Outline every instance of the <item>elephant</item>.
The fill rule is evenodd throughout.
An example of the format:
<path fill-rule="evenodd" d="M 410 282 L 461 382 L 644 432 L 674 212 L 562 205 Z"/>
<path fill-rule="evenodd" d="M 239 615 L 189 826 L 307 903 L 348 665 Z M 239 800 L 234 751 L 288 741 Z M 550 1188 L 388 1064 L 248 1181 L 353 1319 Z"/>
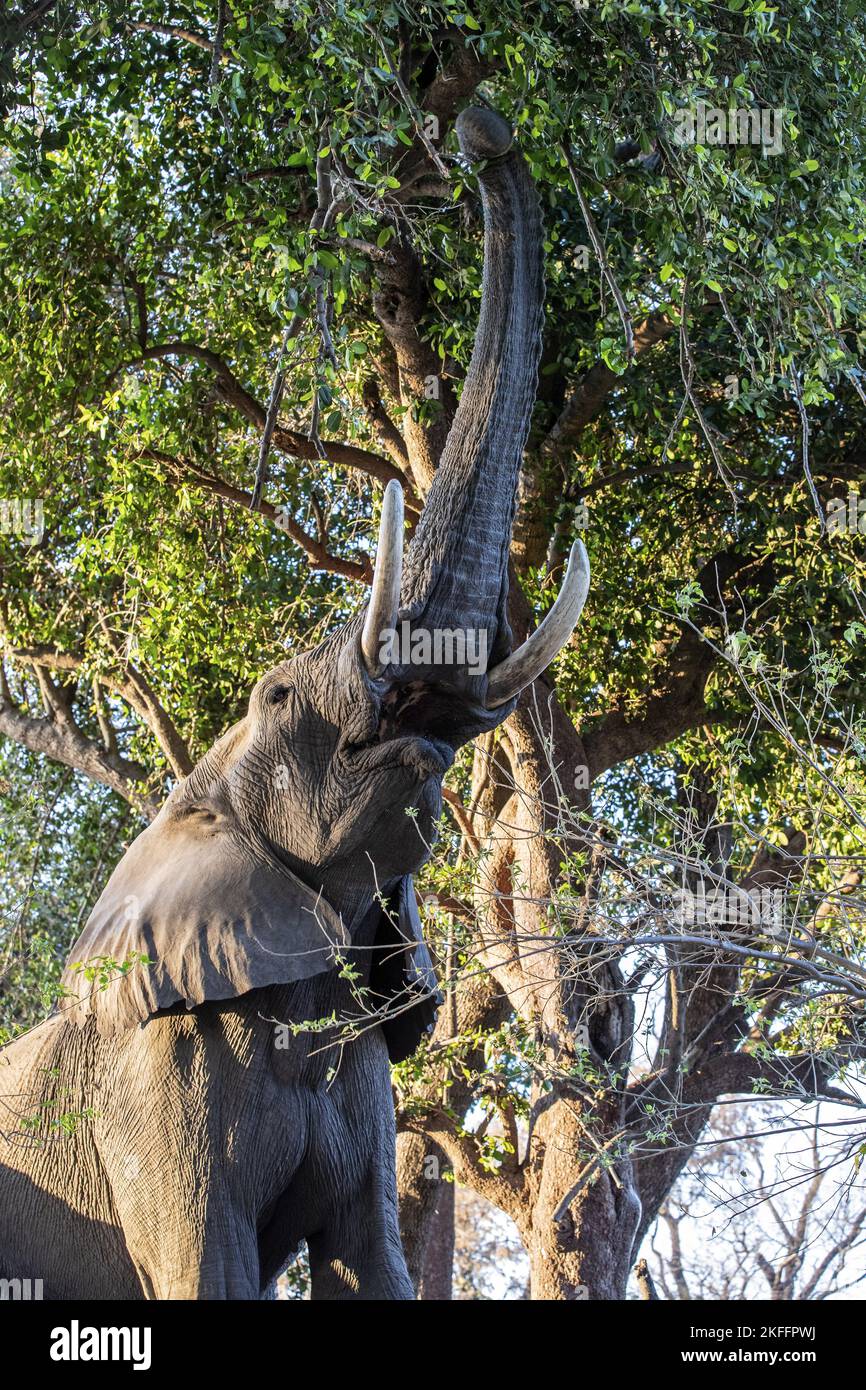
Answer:
<path fill-rule="evenodd" d="M 412 878 L 428 857 L 441 811 L 442 780 L 461 745 L 498 725 L 571 635 L 590 582 L 585 549 L 576 541 L 556 605 L 515 652 L 507 617 L 508 561 L 518 475 L 537 383 L 544 295 L 541 219 L 536 191 L 509 124 L 494 111 L 475 106 L 456 120 L 462 154 L 477 167 L 485 229 L 481 306 L 471 362 L 446 445 L 404 562 L 403 492 L 392 480 L 384 495 L 373 579 L 368 604 L 320 646 L 289 658 L 259 679 L 243 716 L 171 791 L 155 820 L 133 841 L 111 876 L 69 957 L 58 1007 L 44 1022 L 0 1051 L 0 1278 L 41 1279 L 45 1298 L 246 1300 L 265 1298 L 303 1240 L 308 1243 L 313 1299 L 410 1299 L 415 1296 L 400 1245 L 395 1171 L 395 1122 L 389 1063 L 410 1056 L 436 1017 L 436 977 L 421 932 Z M 417 654 L 384 639 L 408 623 L 410 633 L 471 632 L 482 635 L 487 662 L 438 661 L 435 641 Z M 61 1114 L 73 1120 L 62 1138 L 52 1124 Z"/>

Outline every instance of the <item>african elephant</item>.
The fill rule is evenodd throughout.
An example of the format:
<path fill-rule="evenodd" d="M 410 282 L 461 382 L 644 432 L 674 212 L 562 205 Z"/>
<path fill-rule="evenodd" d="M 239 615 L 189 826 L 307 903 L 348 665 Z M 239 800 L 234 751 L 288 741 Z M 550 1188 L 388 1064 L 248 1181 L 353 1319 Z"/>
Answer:
<path fill-rule="evenodd" d="M 416 911 L 411 875 L 427 858 L 441 807 L 441 782 L 458 746 L 499 723 L 572 632 L 589 583 L 584 550 L 576 545 L 557 604 L 515 654 L 506 617 L 508 557 L 518 471 L 534 396 L 542 326 L 543 278 L 540 216 L 533 184 L 506 122 L 489 110 L 469 109 L 457 121 L 462 150 L 479 168 L 486 234 L 482 302 L 473 357 L 446 447 L 403 567 L 402 493 L 395 482 L 385 492 L 372 592 L 366 609 L 325 642 L 267 672 L 254 689 L 246 716 L 223 736 L 172 794 L 115 869 L 69 959 L 65 996 L 53 1016 L 0 1053 L 0 1277 L 42 1279 L 46 1298 L 256 1299 L 264 1295 L 304 1238 L 309 1245 L 313 1298 L 412 1298 L 397 1223 L 394 1120 L 388 1060 L 409 1055 L 434 1017 L 434 982 Z M 419 659 L 384 640 L 408 621 L 410 634 L 460 629 L 484 635 L 487 668 L 435 660 L 435 642 Z M 40 1143 L 21 1118 L 79 1115 L 69 1137 Z M 102 962 L 86 987 L 75 962 Z"/>

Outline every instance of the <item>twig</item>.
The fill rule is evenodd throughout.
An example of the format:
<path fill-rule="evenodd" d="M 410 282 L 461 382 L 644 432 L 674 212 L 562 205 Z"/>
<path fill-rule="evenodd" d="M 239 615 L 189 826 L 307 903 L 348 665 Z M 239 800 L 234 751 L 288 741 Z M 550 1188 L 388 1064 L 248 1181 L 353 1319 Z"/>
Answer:
<path fill-rule="evenodd" d="M 295 314 L 285 329 L 280 347 L 276 371 L 273 379 L 260 446 L 254 483 L 249 505 L 251 510 L 259 510 L 265 484 L 267 480 L 267 467 L 270 450 L 286 379 L 286 373 L 284 364 L 285 354 L 289 343 L 299 332 L 302 320 L 300 314 Z"/>
<path fill-rule="evenodd" d="M 635 355 L 633 327 L 630 314 L 623 295 L 609 265 L 604 246 L 581 186 L 576 167 L 567 144 L 562 144 L 560 148 L 573 183 L 586 227 L 594 248 L 601 270 L 615 300 L 625 334 L 627 362 L 631 363 Z"/>
<path fill-rule="evenodd" d="M 810 463 L 810 428 L 798 374 L 795 366 L 792 361 L 790 373 L 794 397 L 797 407 L 801 424 L 801 442 L 803 469 L 816 513 L 818 517 L 822 534 L 826 533 L 826 522 L 819 498 L 811 472 Z"/>
<path fill-rule="evenodd" d="M 222 61 L 224 44 L 224 36 L 227 17 L 227 0 L 218 0 L 217 23 L 209 79 L 209 85 L 212 89 L 217 83 L 219 75 L 219 68 Z"/>
<path fill-rule="evenodd" d="M 267 477 L 268 460 L 286 379 L 285 356 L 289 342 L 298 336 L 303 323 L 301 312 L 296 312 L 284 331 L 264 423 L 250 505 L 251 510 L 259 510 Z M 325 225 L 332 202 L 329 155 L 317 154 L 316 176 L 317 204 L 310 226 L 310 232 L 320 232 Z M 327 321 L 327 313 L 324 296 L 324 278 L 317 270 L 312 277 L 318 325 L 324 348 L 332 363 L 336 368 L 337 360 Z M 325 459 L 325 453 L 318 436 L 318 393 L 314 394 L 312 422 L 309 437 L 319 457 Z M 323 137 L 327 144 L 328 135 L 326 130 Z M 323 138 L 320 132 L 319 141 Z"/>
<path fill-rule="evenodd" d="M 736 509 L 737 499 L 729 474 L 719 453 L 694 388 L 694 381 L 696 370 L 687 324 L 689 310 L 688 299 L 690 286 L 687 275 L 683 283 L 680 332 L 680 369 L 687 400 L 692 406 L 720 477 L 728 492 Z M 665 448 L 666 453 L 673 436 L 685 412 L 685 401 L 670 432 Z"/>

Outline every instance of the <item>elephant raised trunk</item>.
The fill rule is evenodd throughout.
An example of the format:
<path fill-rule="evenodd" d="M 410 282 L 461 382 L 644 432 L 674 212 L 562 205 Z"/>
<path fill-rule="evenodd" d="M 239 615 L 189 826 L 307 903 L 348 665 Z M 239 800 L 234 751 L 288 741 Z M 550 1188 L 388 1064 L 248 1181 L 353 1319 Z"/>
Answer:
<path fill-rule="evenodd" d="M 536 192 L 523 158 L 512 146 L 511 127 L 493 111 L 471 108 L 458 117 L 457 129 L 463 154 L 474 162 L 484 161 L 479 177 L 485 220 L 485 250 L 481 309 L 472 358 L 457 412 L 401 577 L 402 509 L 396 498 L 398 484 L 389 484 L 383 509 L 376 573 L 362 636 L 362 651 L 369 676 L 388 679 L 390 702 L 404 712 L 403 723 L 420 727 L 439 710 L 448 690 L 460 692 L 462 709 L 451 705 L 452 736 L 458 743 L 499 721 L 518 692 L 541 672 L 571 635 L 586 596 L 589 575 L 584 548 L 579 543 L 574 547 L 560 600 L 540 628 L 518 653 L 509 655 L 511 635 L 507 619 L 508 560 L 519 470 L 530 422 L 540 354 L 544 290 L 542 225 Z M 389 646 L 382 634 L 398 634 L 401 640 Z"/>
<path fill-rule="evenodd" d="M 463 154 L 474 162 L 485 161 L 479 174 L 485 225 L 484 271 L 480 314 L 472 357 L 455 418 L 407 560 L 402 596 L 415 624 L 433 627 L 457 623 L 486 631 L 491 663 L 507 652 L 510 639 L 505 611 L 507 566 L 518 474 L 535 396 L 543 319 L 544 286 L 541 220 L 537 194 L 522 156 L 512 147 L 512 128 L 492 111 L 469 109 L 458 118 L 457 129 Z"/>

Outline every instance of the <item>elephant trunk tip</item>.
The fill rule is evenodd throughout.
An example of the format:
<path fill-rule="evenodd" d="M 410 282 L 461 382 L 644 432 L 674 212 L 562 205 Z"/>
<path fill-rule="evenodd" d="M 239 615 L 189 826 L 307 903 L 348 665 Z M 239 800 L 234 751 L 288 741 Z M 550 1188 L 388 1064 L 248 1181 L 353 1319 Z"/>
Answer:
<path fill-rule="evenodd" d="M 460 113 L 456 122 L 456 130 L 461 150 L 466 158 L 474 162 L 502 157 L 511 149 L 514 137 L 512 126 L 499 114 L 489 109 L 470 106 Z"/>

